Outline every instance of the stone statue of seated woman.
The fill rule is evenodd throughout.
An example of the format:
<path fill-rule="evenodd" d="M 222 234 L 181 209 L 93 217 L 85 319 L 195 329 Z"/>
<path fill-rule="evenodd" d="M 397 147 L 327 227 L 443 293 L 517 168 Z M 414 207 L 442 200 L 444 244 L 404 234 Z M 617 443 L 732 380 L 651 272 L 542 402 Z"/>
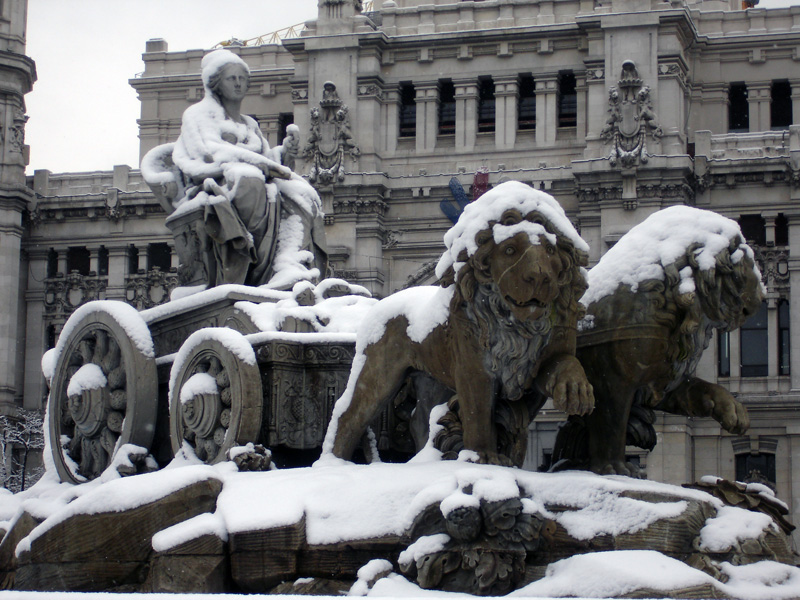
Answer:
<path fill-rule="evenodd" d="M 281 163 L 285 156 L 291 163 L 293 142 L 296 146 L 297 128 L 291 125 L 285 145 L 270 149 L 255 120 L 241 112 L 241 104 L 247 92 L 250 77 L 249 68 L 241 58 L 227 50 L 216 50 L 202 60 L 202 79 L 205 91 L 204 99 L 187 109 L 183 115 L 180 136 L 176 142 L 159 146 L 148 152 L 142 161 L 143 177 L 168 213 L 167 226 L 172 230 L 181 264 L 179 271 L 182 286 L 204 284 L 209 287 L 229 283 L 286 288 L 301 280 L 316 280 L 326 276 L 327 256 L 321 202 L 313 187 Z"/>

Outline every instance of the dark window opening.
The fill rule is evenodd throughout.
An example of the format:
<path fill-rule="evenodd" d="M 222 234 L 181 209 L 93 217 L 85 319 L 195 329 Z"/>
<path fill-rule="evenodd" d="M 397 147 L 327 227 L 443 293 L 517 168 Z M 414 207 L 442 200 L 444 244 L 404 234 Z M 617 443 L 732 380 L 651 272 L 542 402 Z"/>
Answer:
<path fill-rule="evenodd" d="M 399 123 L 399 137 L 414 137 L 416 134 L 416 113 L 415 88 L 413 84 L 409 82 L 400 82 L 400 100 Z"/>
<path fill-rule="evenodd" d="M 294 123 L 294 113 L 280 113 L 278 117 L 278 135 L 277 142 L 279 145 L 283 143 L 283 141 L 286 136 L 288 126 Z"/>
<path fill-rule="evenodd" d="M 743 131 L 749 131 L 749 113 L 748 94 L 746 85 L 741 82 L 730 84 L 728 96 L 729 108 L 729 119 L 728 128 L 730 132 Z"/>
<path fill-rule="evenodd" d="M 758 454 L 740 454 L 736 455 L 736 480 L 742 482 L 759 482 L 760 478 L 764 478 L 774 485 L 776 482 L 776 470 L 775 455 L 770 453 L 760 453 Z"/>
<path fill-rule="evenodd" d="M 718 330 L 717 342 L 718 352 L 718 376 L 723 377 L 729 377 L 731 373 L 730 344 L 730 333 L 726 331 Z"/>
<path fill-rule="evenodd" d="M 139 249 L 132 245 L 128 249 L 128 274 L 134 274 L 138 273 L 139 265 Z"/>
<path fill-rule="evenodd" d="M 778 323 L 779 345 L 779 354 L 778 358 L 779 366 L 779 375 L 790 375 L 790 315 L 789 304 L 787 300 L 781 299 L 778 304 Z"/>
<path fill-rule="evenodd" d="M 455 134 L 456 111 L 455 90 L 454 83 L 450 80 L 440 80 L 439 85 L 439 115 L 438 131 L 439 135 Z"/>
<path fill-rule="evenodd" d="M 158 267 L 162 272 L 168 272 L 171 267 L 171 250 L 169 244 L 165 243 L 153 243 L 148 244 L 147 253 L 147 270 L 150 271 Z"/>
<path fill-rule="evenodd" d="M 89 275 L 90 269 L 90 251 L 85 247 L 69 247 L 67 253 L 67 272 L 71 273 L 75 271 L 84 276 Z"/>
<path fill-rule="evenodd" d="M 741 215 L 738 221 L 742 234 L 749 243 L 753 243 L 762 246 L 766 245 L 766 223 L 764 218 L 760 215 Z"/>
<path fill-rule="evenodd" d="M 573 71 L 563 71 L 559 73 L 558 124 L 559 127 L 575 127 L 577 124 L 577 102 L 576 79 Z"/>
<path fill-rule="evenodd" d="M 788 246 L 789 243 L 788 238 L 788 220 L 784 214 L 780 212 L 775 221 L 775 244 L 778 246 Z"/>
<path fill-rule="evenodd" d="M 51 248 L 48 252 L 47 258 L 46 273 L 46 277 L 51 278 L 56 277 L 58 272 L 58 254 L 55 250 Z"/>
<path fill-rule="evenodd" d="M 741 363 L 741 377 L 763 377 L 768 375 L 768 339 L 767 316 L 767 303 L 763 302 L 757 313 L 745 322 L 740 329 Z"/>
<path fill-rule="evenodd" d="M 537 468 L 537 472 L 548 472 L 552 465 L 552 450 L 544 450 L 542 454 L 542 460 L 541 464 Z"/>
<path fill-rule="evenodd" d="M 495 97 L 495 86 L 491 77 L 479 78 L 478 117 L 478 133 L 487 133 L 495 131 L 496 102 Z"/>
<path fill-rule="evenodd" d="M 533 76 L 529 75 L 521 75 L 519 81 L 518 121 L 518 130 L 531 130 L 535 129 L 536 123 L 536 109 L 535 82 Z"/>
<path fill-rule="evenodd" d="M 101 246 L 98 251 L 98 268 L 97 268 L 99 276 L 107 276 L 109 267 L 109 254 L 108 250 L 105 246 Z"/>
<path fill-rule="evenodd" d="M 55 347 L 57 340 L 56 330 L 54 325 L 51 324 L 47 327 L 46 332 L 46 338 L 47 349 L 51 349 Z"/>
<path fill-rule="evenodd" d="M 771 103 L 770 107 L 771 125 L 771 129 L 784 129 L 789 127 L 793 121 L 791 91 L 791 87 L 788 81 L 773 81 L 771 89 Z"/>

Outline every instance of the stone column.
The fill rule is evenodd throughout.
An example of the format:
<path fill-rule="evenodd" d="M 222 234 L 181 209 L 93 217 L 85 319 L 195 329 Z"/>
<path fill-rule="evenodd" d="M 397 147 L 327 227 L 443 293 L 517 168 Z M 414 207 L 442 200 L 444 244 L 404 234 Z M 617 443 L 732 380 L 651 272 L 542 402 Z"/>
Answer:
<path fill-rule="evenodd" d="M 576 74 L 577 113 L 576 118 L 576 142 L 580 144 L 585 141 L 587 130 L 587 114 L 588 92 L 587 79 L 585 74 L 580 75 Z"/>
<path fill-rule="evenodd" d="M 767 300 L 767 318 L 768 354 L 768 377 L 778 377 L 779 359 L 778 361 L 779 351 L 778 318 L 778 305 L 779 295 L 776 293 L 769 293 Z"/>
<path fill-rule="evenodd" d="M 438 81 L 415 83 L 416 117 L 416 151 L 420 153 L 431 152 L 435 148 L 438 131 Z"/>
<path fill-rule="evenodd" d="M 48 249 L 38 247 L 28 250 L 29 268 L 28 285 L 25 294 L 25 298 L 27 309 L 26 318 L 24 376 L 24 393 L 23 404 L 25 409 L 41 409 L 43 400 L 45 396 L 45 384 L 41 369 L 41 357 L 45 350 L 46 336 L 44 316 L 44 296 L 45 292 L 44 281 L 47 271 L 47 259 Z"/>
<path fill-rule="evenodd" d="M 456 106 L 455 152 L 470 152 L 474 150 L 477 131 L 478 87 L 474 79 L 454 81 Z"/>
<path fill-rule="evenodd" d="M 128 246 L 112 246 L 108 247 L 109 255 L 109 267 L 108 282 L 106 292 L 108 299 L 124 300 L 125 296 L 125 281 L 128 274 Z"/>
<path fill-rule="evenodd" d="M 788 452 L 789 463 L 788 470 L 790 474 L 797 473 L 800 468 L 800 426 L 794 425 L 788 425 L 786 428 L 786 437 L 789 445 Z M 790 506 L 790 511 L 789 518 L 793 523 L 797 523 L 800 516 L 800 478 L 795 476 L 790 476 L 789 481 L 790 493 L 789 497 L 781 498 Z M 800 542 L 800 530 L 796 529 L 793 533 L 794 543 L 796 547 Z"/>
<path fill-rule="evenodd" d="M 98 260 L 99 248 L 89 248 L 90 256 L 90 264 L 89 268 L 90 272 L 98 273 Z"/>
<path fill-rule="evenodd" d="M 67 259 L 68 249 L 69 248 L 64 247 L 60 248 L 56 248 L 57 256 L 57 265 L 58 263 L 57 273 L 60 273 L 65 276 L 68 275 L 68 263 Z"/>
<path fill-rule="evenodd" d="M 558 73 L 539 76 L 535 80 L 536 98 L 536 143 L 540 146 L 550 145 L 554 144 L 556 138 L 557 118 L 557 97 Z"/>
<path fill-rule="evenodd" d="M 26 184 L 25 171 L 29 149 L 25 143 L 25 128 L 26 120 L 24 95 L 30 91 L 36 78 L 34 62 L 25 55 L 25 38 L 27 0 L 6 0 L 2 5 L 0 33 L 0 80 L 2 87 L 0 98 L 0 306 L 0 408 L 3 413 L 13 412 L 16 402 L 22 398 L 23 370 L 20 366 L 23 353 L 22 341 L 25 336 L 20 330 L 19 313 L 21 299 L 21 282 L 25 279 L 21 269 L 22 214 L 31 207 L 34 195 Z"/>
<path fill-rule="evenodd" d="M 515 143 L 518 117 L 518 90 L 519 86 L 518 77 L 514 76 L 501 76 L 494 78 L 496 110 L 495 129 L 495 141 L 497 149 L 512 149 Z"/>
<path fill-rule="evenodd" d="M 397 147 L 399 132 L 399 111 L 400 95 L 398 90 L 390 90 L 385 93 L 384 115 L 383 122 L 384 132 L 383 137 L 385 150 L 390 153 L 394 153 Z"/>
<path fill-rule="evenodd" d="M 16 381 L 17 359 L 22 353 L 21 343 L 24 337 L 18 330 L 18 324 L 20 293 L 20 273 L 22 226 L 22 213 L 25 206 L 22 202 L 22 198 L 3 196 L 0 188 L 0 305 L 2 309 L 0 313 L 0 411 L 6 410 L 4 404 L 13 405 L 18 394 L 22 394 L 21 383 Z"/>
<path fill-rule="evenodd" d="M 791 296 L 790 297 L 790 315 L 800 315 L 800 214 L 788 214 L 787 217 L 789 221 L 789 263 Z M 795 391 L 800 390 L 800 327 L 793 323 L 790 332 L 790 363 L 791 389 Z"/>
<path fill-rule="evenodd" d="M 740 331 L 738 330 L 729 333 L 730 363 L 730 378 L 739 378 L 741 375 L 741 340 Z"/>
<path fill-rule="evenodd" d="M 752 132 L 765 131 L 770 131 L 771 82 L 758 82 L 754 83 L 747 83 L 749 114 L 749 130 Z"/>
<path fill-rule="evenodd" d="M 728 102 L 729 87 L 726 83 L 704 84 L 699 92 L 693 92 L 693 102 L 700 103 L 700 110 L 691 111 L 690 129 L 701 130 L 709 130 L 715 134 L 728 133 L 729 100 Z"/>
<path fill-rule="evenodd" d="M 375 78 L 366 78 L 358 82 L 357 89 L 357 108 L 349 114 L 350 126 L 361 151 L 361 156 L 358 162 L 358 170 L 367 172 L 378 170 L 377 158 L 376 154 L 382 146 L 382 130 L 380 125 L 381 117 L 381 105 L 383 93 L 380 81 Z"/>
<path fill-rule="evenodd" d="M 792 123 L 795 124 L 800 123 L 800 79 L 790 79 L 789 81 L 791 88 L 792 110 Z"/>

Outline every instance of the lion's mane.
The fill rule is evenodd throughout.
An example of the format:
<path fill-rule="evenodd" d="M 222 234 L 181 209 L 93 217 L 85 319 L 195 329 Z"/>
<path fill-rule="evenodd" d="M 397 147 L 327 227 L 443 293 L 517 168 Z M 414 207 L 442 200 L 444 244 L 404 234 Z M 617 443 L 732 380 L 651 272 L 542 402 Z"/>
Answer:
<path fill-rule="evenodd" d="M 462 263 L 457 272 L 451 265 L 440 278 L 440 286 L 456 285 L 450 307 L 451 315 L 462 307 L 470 320 L 478 327 L 480 347 L 485 350 L 484 363 L 486 371 L 500 377 L 506 397 L 511 400 L 519 399 L 523 393 L 526 380 L 539 369 L 538 357 L 554 335 L 562 335 L 555 330 L 560 327 L 575 328 L 577 319 L 583 315 L 584 310 L 578 301 L 588 286 L 581 268 L 589 262 L 587 254 L 574 246 L 570 240 L 558 232 L 548 220 L 535 210 L 524 216 L 514 209 L 505 212 L 499 221 L 504 225 L 512 225 L 525 220 L 541 224 L 547 232 L 556 235 L 556 247 L 564 266 L 559 283 L 559 294 L 547 312 L 539 319 L 523 322 L 513 316 L 492 279 L 489 262 L 494 243 L 492 229 L 498 221 L 490 221 L 487 228 L 475 235 L 477 250 L 470 256 L 465 249 L 459 256 L 458 263 Z"/>
<path fill-rule="evenodd" d="M 712 328 L 730 330 L 740 326 L 743 303 L 742 291 L 748 279 L 754 276 L 752 260 L 748 259 L 744 242 L 739 238 L 733 238 L 728 248 L 716 254 L 714 267 L 701 269 L 696 258 L 699 245 L 690 245 L 676 261 L 664 268 L 664 282 L 652 281 L 640 285 L 640 291 L 645 293 L 649 305 L 653 308 L 652 317 L 657 324 L 667 327 L 671 331 L 670 358 L 680 372 L 691 370 L 709 341 Z M 680 292 L 682 280 L 680 272 L 687 267 L 691 268 L 695 290 L 687 292 Z M 738 252 L 742 256 L 734 262 L 733 257 Z"/>

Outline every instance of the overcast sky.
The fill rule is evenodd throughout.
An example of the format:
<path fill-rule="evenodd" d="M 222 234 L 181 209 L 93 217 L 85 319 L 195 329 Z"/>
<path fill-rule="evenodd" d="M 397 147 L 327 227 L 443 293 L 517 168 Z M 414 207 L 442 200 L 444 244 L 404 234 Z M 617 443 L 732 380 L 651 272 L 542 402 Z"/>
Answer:
<path fill-rule="evenodd" d="M 207 49 L 229 38 L 249 39 L 315 18 L 317 0 L 28 0 L 27 54 L 36 62 L 38 79 L 26 100 L 27 109 L 26 142 L 32 148 L 28 173 L 45 168 L 53 172 L 107 170 L 120 163 L 138 167 L 138 128 L 136 123 L 140 110 L 138 99 L 128 80 L 145 69 L 141 58 L 147 39 L 160 38 L 167 40 L 170 50 Z"/>
<path fill-rule="evenodd" d="M 145 68 L 141 59 L 148 38 L 165 38 L 171 51 L 210 47 L 229 38 L 249 39 L 315 18 L 317 0 L 29 0 L 27 54 L 36 61 L 38 79 L 31 93 L 26 96 L 28 120 L 25 142 L 32 148 L 28 173 L 45 168 L 55 172 L 108 170 L 118 163 L 138 167 L 138 128 L 136 124 L 140 109 L 136 94 L 127 81 Z M 799 4 L 800 0 L 762 0 L 759 7 Z"/>

